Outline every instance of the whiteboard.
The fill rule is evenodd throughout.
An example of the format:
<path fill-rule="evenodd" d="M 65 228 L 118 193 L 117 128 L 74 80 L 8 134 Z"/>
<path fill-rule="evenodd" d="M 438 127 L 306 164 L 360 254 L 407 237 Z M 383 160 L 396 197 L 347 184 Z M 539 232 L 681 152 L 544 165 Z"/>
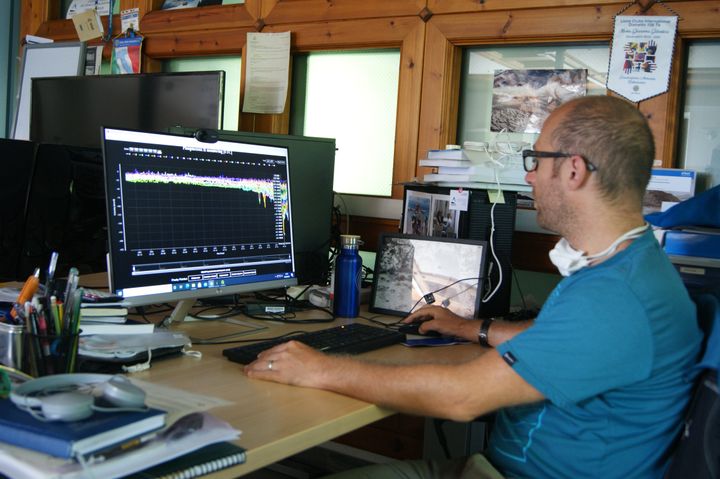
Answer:
<path fill-rule="evenodd" d="M 20 87 L 18 92 L 17 107 L 12 138 L 23 140 L 29 140 L 32 78 L 36 78 L 60 76 L 73 76 L 82 74 L 84 70 L 85 54 L 85 42 L 63 42 L 61 43 L 37 44 L 29 44 L 25 46 L 23 60 Z"/>

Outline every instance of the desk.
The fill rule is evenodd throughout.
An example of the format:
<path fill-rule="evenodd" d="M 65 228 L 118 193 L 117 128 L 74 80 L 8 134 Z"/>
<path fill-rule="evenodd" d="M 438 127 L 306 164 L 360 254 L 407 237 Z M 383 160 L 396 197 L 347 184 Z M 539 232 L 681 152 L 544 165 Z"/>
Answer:
<path fill-rule="evenodd" d="M 232 478 L 256 470 L 391 415 L 394 411 L 331 392 L 248 379 L 242 372 L 242 365 L 226 360 L 221 351 L 233 344 L 217 345 L 197 345 L 192 348 L 204 353 L 201 359 L 186 356 L 156 359 L 149 370 L 133 374 L 134 378 L 224 399 L 234 403 L 230 406 L 214 408 L 210 412 L 243 432 L 238 443 L 247 450 L 247 459 L 244 464 L 212 474 L 212 478 Z M 483 348 L 469 344 L 449 347 L 411 348 L 397 345 L 372 351 L 357 356 L 369 360 L 395 363 L 448 362 L 461 362 L 482 354 Z M 194 338 L 209 338 L 247 329 L 232 323 L 204 321 L 175 324 L 171 329 L 183 331 Z M 352 322 L 348 319 L 339 319 L 332 323 L 301 325 L 262 321 L 263 325 L 270 327 L 239 339 L 266 338 L 300 329 L 309 331 Z M 101 289 L 107 280 L 101 275 L 89 275 L 81 277 L 81 285 Z M 377 317 L 387 323 L 398 321 L 396 317 Z M 361 314 L 368 315 L 364 308 Z"/>
<path fill-rule="evenodd" d="M 223 419 L 242 431 L 238 444 L 247 449 L 247 460 L 245 464 L 216 473 L 210 477 L 233 477 L 253 471 L 388 416 L 395 412 L 368 403 L 330 392 L 248 379 L 242 372 L 242 365 L 231 362 L 222 356 L 222 350 L 233 345 L 203 345 L 192 348 L 203 352 L 202 360 L 189 357 L 171 358 L 155 361 L 151 369 L 132 376 L 139 379 L 222 398 L 234 402 L 231 406 L 212 409 L 211 413 Z M 411 363 L 435 361 L 462 361 L 481 354 L 483 350 L 475 345 L 470 345 L 436 348 L 409 348 L 398 345 L 359 355 L 363 358 L 394 363 Z M 193 322 L 172 326 L 193 337 L 206 338 L 228 333 L 238 326 L 223 323 Z M 254 337 L 263 338 L 298 329 L 298 325 L 273 324 L 272 328 L 244 337 L 248 339 Z M 305 330 L 320 329 L 351 321 L 338 319 L 335 323 L 301 326 Z M 398 318 L 386 318 L 390 323 Z"/>

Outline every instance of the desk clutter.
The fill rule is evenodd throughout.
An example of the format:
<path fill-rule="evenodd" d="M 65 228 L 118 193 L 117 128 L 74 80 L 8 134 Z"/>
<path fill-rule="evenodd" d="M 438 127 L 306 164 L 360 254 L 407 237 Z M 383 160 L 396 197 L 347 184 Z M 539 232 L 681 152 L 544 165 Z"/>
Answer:
<path fill-rule="evenodd" d="M 117 376 L 98 374 L 61 374 L 27 381 L 13 388 L 8 398 L 0 400 L 0 474 L 13 478 L 97 478 L 134 477 L 139 478 L 162 477 L 195 477 L 245 462 L 245 453 L 243 448 L 231 442 L 240 437 L 240 432 L 207 412 L 210 407 L 227 405 L 227 401 Z M 71 415 L 84 408 L 81 417 Z"/>

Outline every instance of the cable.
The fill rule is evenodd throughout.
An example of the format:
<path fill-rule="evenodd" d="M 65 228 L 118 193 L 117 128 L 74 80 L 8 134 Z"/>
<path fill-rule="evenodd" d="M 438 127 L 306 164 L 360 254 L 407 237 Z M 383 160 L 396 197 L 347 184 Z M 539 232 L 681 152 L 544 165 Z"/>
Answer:
<path fill-rule="evenodd" d="M 307 331 L 296 330 L 298 331 L 292 331 L 278 336 L 266 338 L 243 339 L 235 340 L 221 341 L 217 341 L 213 339 L 199 339 L 193 340 L 193 344 L 226 344 L 243 343 L 271 341 L 288 338 L 286 339 L 291 340 L 293 336 L 301 335 L 307 333 Z"/>
<path fill-rule="evenodd" d="M 494 289 L 486 296 L 482 299 L 482 303 L 487 303 L 497 292 L 503 284 L 503 274 L 502 267 L 496 253 L 495 248 L 494 236 L 495 232 L 495 217 L 494 212 L 497 205 L 497 201 L 495 201 L 492 206 L 490 211 L 491 225 L 490 239 L 489 243 L 491 252 L 498 270 L 498 282 Z M 495 169 L 495 176 L 498 187 L 498 194 L 502 194 L 497 171 Z"/>
<path fill-rule="evenodd" d="M 459 279 L 447 285 L 433 291 L 427 293 L 422 296 L 409 310 L 408 314 L 411 314 L 421 301 L 425 299 L 430 295 L 433 295 L 446 289 L 460 282 L 474 280 L 479 281 L 473 285 L 476 285 L 484 278 L 480 277 L 469 277 L 465 278 Z"/>
<path fill-rule="evenodd" d="M 513 271 L 513 275 L 523 307 L 524 310 L 528 310 L 527 305 L 525 298 L 525 297 L 521 288 L 519 280 L 515 269 L 513 268 L 512 273 Z"/>
<path fill-rule="evenodd" d="M 350 228 L 349 229 L 350 223 L 350 218 L 348 209 L 345 201 L 341 194 L 334 192 L 335 196 L 340 200 L 343 205 L 343 208 L 345 212 L 346 218 L 346 234 L 349 234 Z"/>

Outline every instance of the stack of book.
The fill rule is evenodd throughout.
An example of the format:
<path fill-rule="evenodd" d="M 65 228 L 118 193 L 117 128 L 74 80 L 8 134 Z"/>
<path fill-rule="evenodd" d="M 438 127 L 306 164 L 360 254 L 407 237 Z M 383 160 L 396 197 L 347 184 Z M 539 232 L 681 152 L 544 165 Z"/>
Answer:
<path fill-rule="evenodd" d="M 424 174 L 423 182 L 436 183 L 440 186 L 453 186 L 487 188 L 496 188 L 498 181 L 506 189 L 521 191 L 529 191 L 530 187 L 525 181 L 525 172 L 523 168 L 521 159 L 515 164 L 504 163 L 494 159 L 492 146 L 483 142 L 466 142 L 462 149 L 429 150 L 426 158 L 419 161 L 420 166 L 431 167 L 435 169 L 433 173 Z M 507 155 L 501 157 L 507 159 Z"/>
<path fill-rule="evenodd" d="M 155 326 L 151 323 L 143 323 L 127 320 L 128 309 L 121 304 L 115 303 L 82 303 L 80 311 L 80 335 L 101 334 L 139 334 L 152 333 Z"/>
<path fill-rule="evenodd" d="M 18 409 L 8 400 L 1 400 L 0 405 L 0 476 L 15 479 L 84 479 L 90 477 L 109 479 L 124 477 L 139 479 L 162 477 L 193 478 L 244 463 L 246 458 L 244 449 L 231 441 L 237 440 L 239 432 L 226 423 L 205 412 L 191 414 L 181 417 L 163 429 L 171 414 L 150 407 L 147 412 L 94 413 L 90 418 L 74 422 L 43 422 Z"/>

